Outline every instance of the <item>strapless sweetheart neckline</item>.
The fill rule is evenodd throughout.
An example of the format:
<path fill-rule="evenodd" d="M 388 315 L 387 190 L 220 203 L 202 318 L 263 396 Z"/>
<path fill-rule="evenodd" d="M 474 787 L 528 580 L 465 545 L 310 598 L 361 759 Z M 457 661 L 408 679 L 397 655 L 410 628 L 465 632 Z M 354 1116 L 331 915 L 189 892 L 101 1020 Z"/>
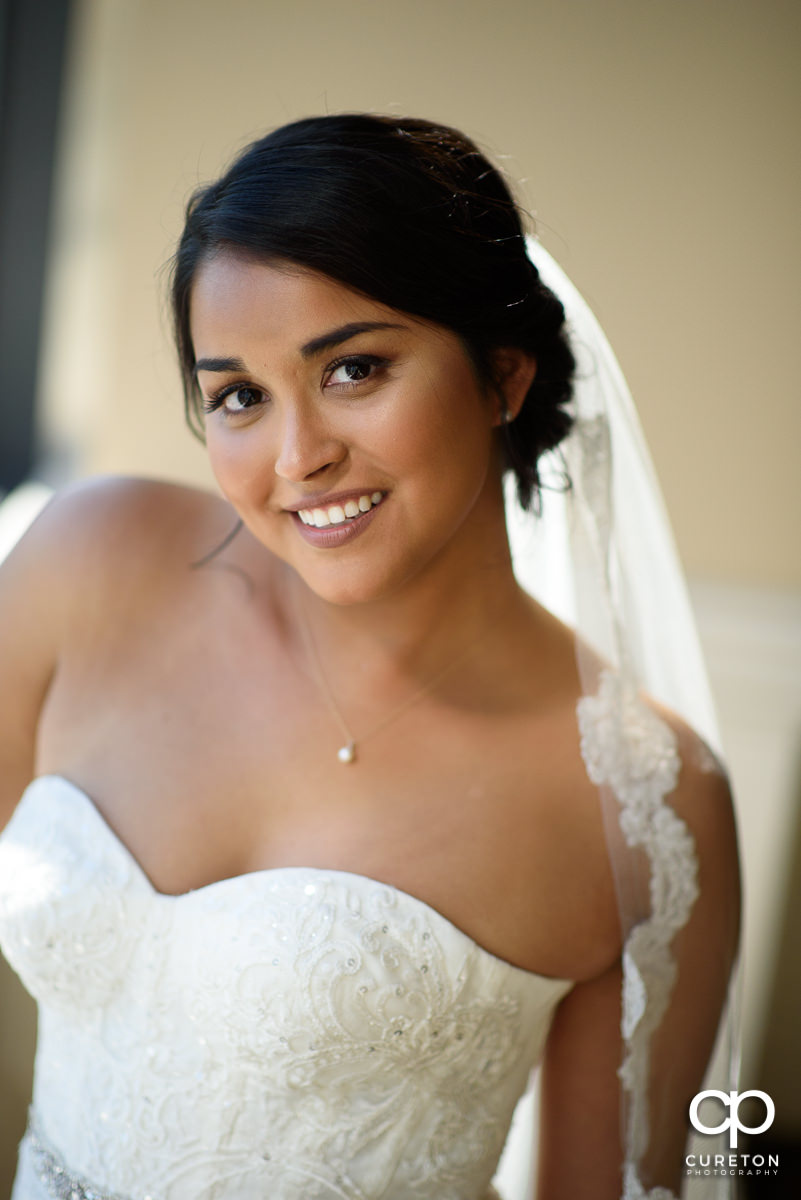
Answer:
<path fill-rule="evenodd" d="M 313 867 L 268 867 L 176 895 L 159 893 L 84 790 L 62 776 L 42 775 L 28 786 L 0 839 L 0 939 L 6 957 L 37 1001 L 40 1014 L 31 1129 L 21 1150 L 13 1200 L 58 1200 L 66 1180 L 76 1194 L 167 1200 L 413 1200 L 487 1200 L 515 1107 L 542 1055 L 553 1015 L 573 982 L 536 975 L 492 955 L 426 902 L 367 875 Z"/>
<path fill-rule="evenodd" d="M 66 790 L 87 808 L 98 827 L 119 854 L 123 855 L 138 879 L 156 901 L 175 904 L 206 895 L 220 889 L 255 885 L 259 879 L 266 880 L 281 876 L 308 876 L 312 878 L 328 877 L 360 885 L 384 889 L 400 899 L 415 906 L 431 920 L 438 922 L 453 936 L 464 940 L 465 945 L 506 969 L 538 983 L 573 986 L 575 980 L 542 974 L 516 965 L 488 950 L 438 910 L 420 898 L 394 885 L 364 874 L 340 869 L 298 865 L 267 867 L 222 878 L 182 893 L 165 893 L 157 889 L 137 859 L 113 829 L 91 796 L 80 786 L 61 774 L 48 772 L 34 778 L 24 791 L 17 807 L 30 804 L 43 785 L 50 787 L 54 784 Z"/>

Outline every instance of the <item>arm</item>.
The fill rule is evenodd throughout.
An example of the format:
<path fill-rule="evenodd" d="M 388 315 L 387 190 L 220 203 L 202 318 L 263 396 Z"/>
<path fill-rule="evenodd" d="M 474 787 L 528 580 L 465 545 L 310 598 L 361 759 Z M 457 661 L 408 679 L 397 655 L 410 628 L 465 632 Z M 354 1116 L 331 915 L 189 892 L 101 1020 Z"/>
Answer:
<path fill-rule="evenodd" d="M 645 1190 L 659 1185 L 679 1192 L 690 1100 L 700 1089 L 725 999 L 738 938 L 740 898 L 736 838 L 729 788 L 721 771 L 708 768 L 709 756 L 691 732 L 673 722 L 683 763 L 679 785 L 669 802 L 693 833 L 699 865 L 699 894 L 688 921 L 671 945 L 679 971 L 667 1011 L 651 1044 L 651 1077 L 656 1083 L 649 1096 L 650 1143 L 639 1169 Z M 617 1074 L 623 1051 L 620 1029 L 621 966 L 617 962 L 597 978 L 577 985 L 560 1006 L 550 1033 L 543 1064 L 542 1107 L 538 1200 L 618 1200 L 622 1193 L 621 1166 L 622 1158 L 621 1091 Z"/>
<path fill-rule="evenodd" d="M 40 713 L 57 664 L 59 646 L 64 626 L 66 589 L 61 573 L 65 537 L 68 533 L 63 503 L 51 501 L 0 566 L 0 830 L 6 825 L 24 788 L 35 773 L 36 732 Z"/>
<path fill-rule="evenodd" d="M 95 479 L 75 484 L 52 499 L 0 566 L 0 830 L 6 825 L 26 785 L 36 773 L 37 730 L 49 688 L 68 652 L 91 653 L 111 619 L 119 621 L 148 583 L 148 549 L 161 538 L 172 536 L 175 521 L 165 500 L 177 492 L 166 485 L 131 479 Z"/>
<path fill-rule="evenodd" d="M 216 545 L 230 528 L 230 510 L 220 499 L 199 490 L 151 480 L 110 477 L 79 482 L 53 498 L 0 567 L 0 830 L 7 824 L 24 788 L 37 771 L 36 748 L 37 730 L 51 682 L 69 663 L 87 668 L 126 635 L 126 630 L 164 602 L 165 589 L 184 579 L 189 565 Z"/>

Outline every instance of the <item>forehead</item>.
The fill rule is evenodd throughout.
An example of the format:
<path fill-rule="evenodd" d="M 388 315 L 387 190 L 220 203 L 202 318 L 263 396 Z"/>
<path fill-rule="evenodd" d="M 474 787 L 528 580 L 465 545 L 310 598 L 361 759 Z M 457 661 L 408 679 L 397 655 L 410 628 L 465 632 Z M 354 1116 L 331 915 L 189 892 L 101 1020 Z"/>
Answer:
<path fill-rule="evenodd" d="M 190 322 L 197 356 L 208 340 L 276 339 L 283 343 L 300 344 L 316 332 L 340 324 L 356 321 L 375 321 L 399 323 L 420 328 L 425 324 L 359 293 L 325 275 L 282 261 L 265 263 L 228 253 L 218 253 L 200 266 L 195 277 L 190 300 Z"/>

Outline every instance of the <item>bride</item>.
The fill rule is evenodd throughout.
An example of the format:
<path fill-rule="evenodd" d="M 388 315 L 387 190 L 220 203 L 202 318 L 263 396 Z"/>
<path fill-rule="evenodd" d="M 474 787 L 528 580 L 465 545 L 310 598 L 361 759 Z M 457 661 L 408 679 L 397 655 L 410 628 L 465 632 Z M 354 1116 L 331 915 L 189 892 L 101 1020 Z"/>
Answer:
<path fill-rule="evenodd" d="M 136 479 L 91 480 L 65 491 L 44 512 L 2 567 L 0 592 L 0 943 L 41 1007 L 32 1119 L 21 1148 L 14 1200 L 69 1196 L 204 1200 L 226 1197 L 479 1200 L 488 1196 L 513 1111 L 533 1066 L 543 1061 L 536 1195 L 540 1200 L 660 1199 L 681 1190 L 689 1102 L 702 1086 L 737 945 L 739 900 L 735 837 L 727 781 L 702 740 L 670 705 L 639 693 L 633 617 L 610 561 L 618 509 L 605 510 L 610 426 L 583 416 L 571 389 L 580 342 L 528 255 L 518 212 L 501 177 L 461 133 L 423 121 L 346 114 L 299 121 L 258 140 L 190 203 L 172 274 L 175 329 L 190 422 L 203 433 L 221 495 Z M 506 525 L 514 507 L 534 540 L 552 501 L 584 512 L 570 536 L 575 624 L 560 619 L 518 582 Z M 638 546 L 640 574 L 656 572 L 657 543 Z M 647 643 L 672 642 L 640 612 Z"/>

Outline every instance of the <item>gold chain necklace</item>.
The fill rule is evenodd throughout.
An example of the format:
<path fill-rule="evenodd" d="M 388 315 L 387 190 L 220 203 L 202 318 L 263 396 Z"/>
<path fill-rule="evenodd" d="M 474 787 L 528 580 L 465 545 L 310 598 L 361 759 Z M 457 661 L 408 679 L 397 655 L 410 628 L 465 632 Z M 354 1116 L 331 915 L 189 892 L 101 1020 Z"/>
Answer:
<path fill-rule="evenodd" d="M 316 685 L 326 701 L 345 738 L 345 742 L 337 751 L 337 759 L 343 766 L 357 762 L 357 746 L 397 719 L 429 692 L 450 672 L 465 660 L 489 631 L 475 637 L 458 655 L 424 684 L 377 722 L 356 738 L 349 728 L 337 703 L 322 667 L 304 607 L 301 600 L 302 622 L 304 635 L 310 660 L 313 665 Z"/>

